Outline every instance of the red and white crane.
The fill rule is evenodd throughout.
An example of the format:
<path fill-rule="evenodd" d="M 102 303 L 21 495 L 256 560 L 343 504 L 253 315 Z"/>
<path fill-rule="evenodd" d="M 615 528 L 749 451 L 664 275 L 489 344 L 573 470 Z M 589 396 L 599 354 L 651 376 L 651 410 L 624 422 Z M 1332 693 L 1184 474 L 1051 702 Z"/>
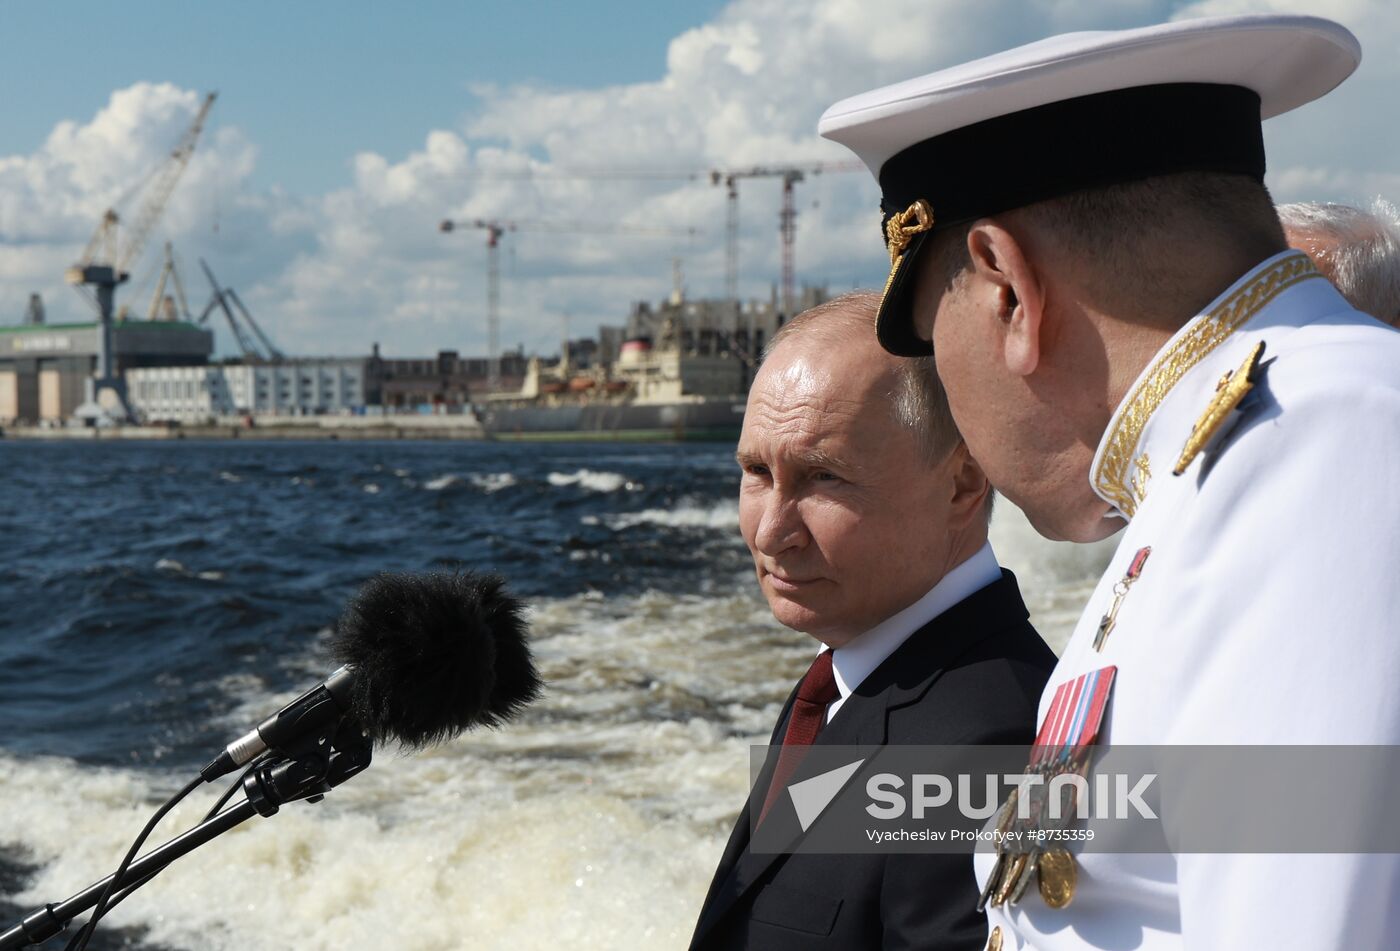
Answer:
<path fill-rule="evenodd" d="M 795 164 L 712 170 L 710 176 L 712 185 L 724 184 L 727 189 L 725 296 L 738 307 L 738 180 L 747 178 L 778 177 L 782 179 L 783 197 L 779 218 L 781 249 L 781 280 L 783 312 L 790 317 L 795 306 L 795 269 L 794 252 L 797 212 L 795 207 L 794 186 L 810 175 L 863 171 L 865 166 L 858 162 L 821 162 L 817 163 Z"/>
<path fill-rule="evenodd" d="M 676 230 L 581 224 L 562 224 L 539 221 L 524 221 L 479 218 L 462 220 L 443 219 L 438 228 L 444 234 L 463 229 L 476 229 L 485 231 L 487 239 L 487 335 L 489 367 L 488 388 L 493 392 L 499 389 L 500 377 L 499 315 L 500 287 L 499 250 L 501 238 L 508 232 L 546 232 L 560 234 L 602 234 L 680 237 L 695 235 L 695 229 Z"/>

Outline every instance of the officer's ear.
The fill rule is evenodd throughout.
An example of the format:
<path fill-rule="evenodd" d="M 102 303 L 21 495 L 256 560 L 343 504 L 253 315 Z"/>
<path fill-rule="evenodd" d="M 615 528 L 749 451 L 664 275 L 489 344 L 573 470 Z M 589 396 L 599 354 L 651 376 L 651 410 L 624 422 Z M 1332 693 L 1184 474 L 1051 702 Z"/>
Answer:
<path fill-rule="evenodd" d="M 1028 256 L 1024 242 L 1000 220 L 988 218 L 976 222 L 968 232 L 968 249 L 973 271 L 982 281 L 989 294 L 987 302 L 1000 326 L 1001 353 L 1007 369 L 1014 375 L 1027 376 L 1034 372 L 1039 362 L 1045 303 L 1044 282 Z"/>

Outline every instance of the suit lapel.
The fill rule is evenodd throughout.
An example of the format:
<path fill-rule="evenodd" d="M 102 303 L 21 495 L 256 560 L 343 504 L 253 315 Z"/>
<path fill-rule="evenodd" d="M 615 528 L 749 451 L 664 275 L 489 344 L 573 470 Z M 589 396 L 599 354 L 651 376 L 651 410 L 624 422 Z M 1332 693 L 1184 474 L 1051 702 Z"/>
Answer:
<path fill-rule="evenodd" d="M 885 741 L 887 689 L 877 693 L 864 695 L 852 694 L 818 735 L 813 745 L 821 746 L 857 746 L 880 745 Z M 792 850 L 803 838 L 803 833 L 796 833 L 790 844 L 779 852 L 757 853 L 750 851 L 747 839 L 754 795 L 752 793 L 741 817 L 745 824 L 744 833 L 746 841 L 720 898 L 727 898 L 726 909 L 759 880 L 772 864 Z M 772 771 L 768 768 L 756 788 L 766 794 Z M 790 807 L 787 802 L 774 804 L 774 810 Z"/>

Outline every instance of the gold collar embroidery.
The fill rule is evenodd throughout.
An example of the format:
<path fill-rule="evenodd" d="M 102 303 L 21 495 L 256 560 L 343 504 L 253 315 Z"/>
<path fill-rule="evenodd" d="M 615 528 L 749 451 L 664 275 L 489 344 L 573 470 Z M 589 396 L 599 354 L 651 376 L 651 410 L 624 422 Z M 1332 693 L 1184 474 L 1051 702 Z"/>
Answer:
<path fill-rule="evenodd" d="M 1129 477 L 1139 442 L 1148 421 L 1174 386 L 1191 370 L 1284 290 L 1302 281 L 1322 277 L 1307 256 L 1299 253 L 1278 260 L 1231 294 L 1211 311 L 1197 319 L 1164 353 L 1160 354 L 1120 408 L 1106 435 L 1101 457 L 1093 476 L 1093 483 L 1101 495 L 1110 501 L 1126 516 L 1132 517 L 1141 500 L 1133 490 Z M 1146 484 L 1138 482 L 1145 498 Z"/>

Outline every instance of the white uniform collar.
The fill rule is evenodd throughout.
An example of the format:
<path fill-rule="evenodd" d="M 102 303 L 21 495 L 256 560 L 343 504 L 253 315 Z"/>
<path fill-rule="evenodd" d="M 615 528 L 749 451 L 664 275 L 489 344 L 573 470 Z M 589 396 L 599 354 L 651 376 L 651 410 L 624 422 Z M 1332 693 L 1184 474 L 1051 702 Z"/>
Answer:
<path fill-rule="evenodd" d="M 1269 258 L 1244 275 L 1172 337 L 1144 369 L 1114 413 L 1098 447 L 1090 472 L 1091 488 L 1125 518 L 1131 518 L 1147 494 L 1150 480 L 1168 478 L 1197 419 L 1210 401 L 1222 369 L 1236 369 L 1267 328 L 1276 327 L 1293 308 L 1270 308 L 1271 304 L 1286 295 L 1335 292 L 1304 253 L 1289 250 Z M 1262 316 L 1267 312 L 1281 319 Z"/>
<path fill-rule="evenodd" d="M 989 542 L 972 556 L 952 569 L 925 595 L 908 607 L 835 650 L 832 659 L 833 672 L 840 696 L 827 707 L 828 722 L 850 694 L 911 635 L 950 608 L 977 591 L 1001 578 L 1001 570 Z"/>

